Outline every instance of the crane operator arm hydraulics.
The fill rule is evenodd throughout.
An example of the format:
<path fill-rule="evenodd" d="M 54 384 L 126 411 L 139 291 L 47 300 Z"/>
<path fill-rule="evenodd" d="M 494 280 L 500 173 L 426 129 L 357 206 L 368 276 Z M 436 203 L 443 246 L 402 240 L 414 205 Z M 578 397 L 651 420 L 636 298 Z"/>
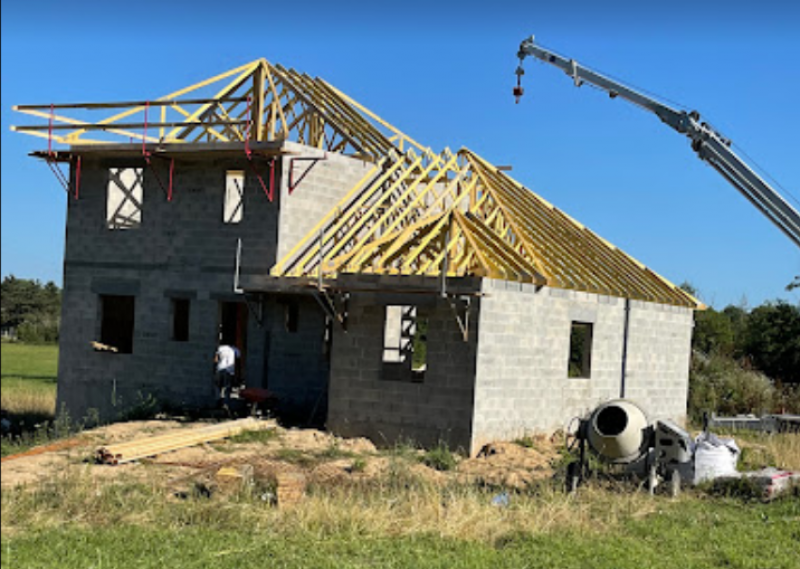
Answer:
<path fill-rule="evenodd" d="M 678 132 L 686 135 L 691 141 L 692 147 L 699 157 L 720 173 L 756 207 L 800 248 L 800 214 L 773 188 L 746 164 L 730 147 L 731 143 L 710 125 L 701 121 L 699 113 L 677 110 L 637 91 L 595 72 L 534 43 L 534 36 L 522 41 L 518 54 L 520 63 L 516 70 L 517 82 L 514 92 L 518 102 L 523 93 L 521 78 L 524 73 L 522 64 L 526 56 L 532 56 L 561 69 L 572 78 L 576 86 L 587 83 L 607 92 L 611 98 L 620 97 L 656 115 L 666 124 Z"/>

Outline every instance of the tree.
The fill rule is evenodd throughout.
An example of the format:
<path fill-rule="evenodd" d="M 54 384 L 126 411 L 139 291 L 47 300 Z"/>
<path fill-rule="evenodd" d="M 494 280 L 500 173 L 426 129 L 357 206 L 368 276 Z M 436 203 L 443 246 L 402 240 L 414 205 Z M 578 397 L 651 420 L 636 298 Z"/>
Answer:
<path fill-rule="evenodd" d="M 61 298 L 61 291 L 54 283 L 50 282 L 43 286 L 38 280 L 19 279 L 11 274 L 0 283 L 0 315 L 3 327 L 16 329 L 18 337 L 24 341 L 40 342 L 57 340 L 60 316 Z"/>
<path fill-rule="evenodd" d="M 717 354 L 731 356 L 735 350 L 735 333 L 731 320 L 725 312 L 719 312 L 712 308 L 707 309 L 696 313 L 693 337 L 693 348 L 705 354 Z"/>
<path fill-rule="evenodd" d="M 785 383 L 800 383 L 800 307 L 783 301 L 767 303 L 753 309 L 748 318 L 744 349 L 754 366 L 773 379 Z"/>

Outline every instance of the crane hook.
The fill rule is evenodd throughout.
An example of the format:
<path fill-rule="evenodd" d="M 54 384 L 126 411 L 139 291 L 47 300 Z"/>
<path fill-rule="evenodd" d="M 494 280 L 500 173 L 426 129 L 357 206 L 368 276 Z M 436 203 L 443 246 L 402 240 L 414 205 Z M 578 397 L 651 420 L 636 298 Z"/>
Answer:
<path fill-rule="evenodd" d="M 517 85 L 513 89 L 513 94 L 515 98 L 515 103 L 518 104 L 520 99 L 524 93 L 524 90 L 521 85 L 521 79 L 525 72 L 522 66 L 522 58 L 520 58 L 520 63 L 515 72 L 517 76 Z"/>

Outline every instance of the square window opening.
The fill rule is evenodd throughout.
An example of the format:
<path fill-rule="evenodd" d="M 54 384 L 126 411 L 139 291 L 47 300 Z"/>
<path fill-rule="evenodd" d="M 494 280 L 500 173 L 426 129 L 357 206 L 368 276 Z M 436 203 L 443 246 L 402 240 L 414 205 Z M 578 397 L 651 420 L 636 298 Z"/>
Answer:
<path fill-rule="evenodd" d="M 420 313 L 417 306 L 401 305 L 387 305 L 385 311 L 383 353 L 382 358 L 384 379 L 398 381 L 423 382 L 427 368 L 427 347 L 428 317 Z"/>
<path fill-rule="evenodd" d="M 101 295 L 100 300 L 101 319 L 100 334 L 100 350 L 126 354 L 132 353 L 134 329 L 135 305 L 135 296 Z"/>
<path fill-rule="evenodd" d="M 568 366 L 568 378 L 591 378 L 591 360 L 593 333 L 593 324 L 582 322 L 572 322 L 570 337 L 570 348 Z"/>
<path fill-rule="evenodd" d="M 172 324 L 171 337 L 172 341 L 185 342 L 189 340 L 190 301 L 190 299 L 178 298 L 171 299 L 171 308 Z"/>

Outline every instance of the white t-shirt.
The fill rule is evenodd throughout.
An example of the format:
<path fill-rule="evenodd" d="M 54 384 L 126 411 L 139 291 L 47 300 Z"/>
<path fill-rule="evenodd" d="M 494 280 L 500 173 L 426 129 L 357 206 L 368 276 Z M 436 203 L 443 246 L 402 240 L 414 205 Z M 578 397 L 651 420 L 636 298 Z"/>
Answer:
<path fill-rule="evenodd" d="M 225 371 L 231 374 L 235 374 L 235 366 L 236 358 L 240 357 L 240 352 L 235 346 L 221 345 L 218 348 L 216 353 L 217 357 L 217 372 Z"/>

